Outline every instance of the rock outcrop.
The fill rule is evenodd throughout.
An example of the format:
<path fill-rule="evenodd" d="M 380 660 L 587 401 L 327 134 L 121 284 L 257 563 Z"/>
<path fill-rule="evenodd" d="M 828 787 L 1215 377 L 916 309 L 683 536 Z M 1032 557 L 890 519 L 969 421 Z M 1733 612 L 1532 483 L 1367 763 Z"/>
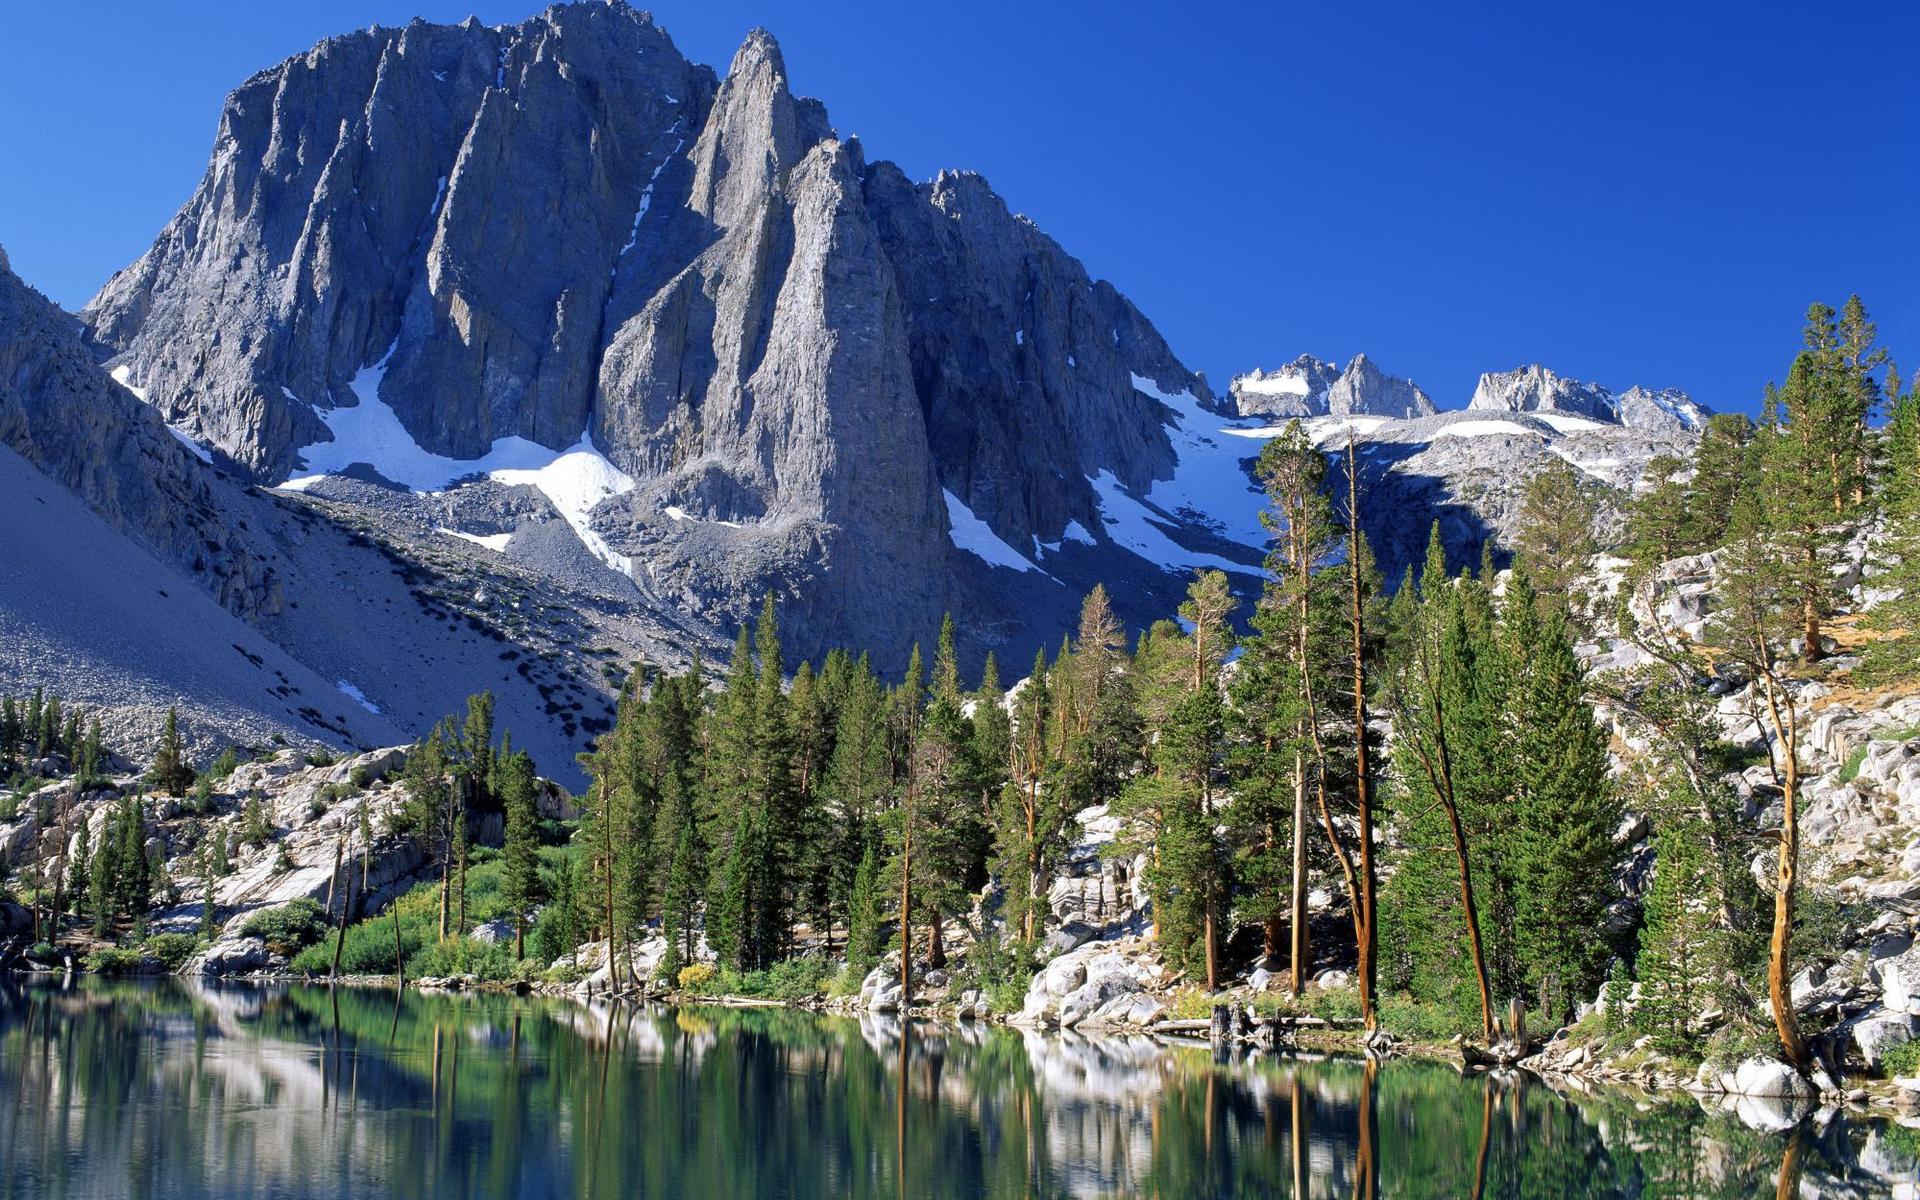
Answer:
<path fill-rule="evenodd" d="M 1437 409 L 1429 397 L 1409 379 L 1386 375 L 1364 354 L 1357 354 L 1343 369 L 1305 354 L 1272 372 L 1258 371 L 1233 378 L 1229 391 L 1237 415 L 1300 418 L 1324 416 L 1375 416 L 1408 419 L 1432 415 Z"/>
<path fill-rule="evenodd" d="M 1509 371 L 1483 373 L 1468 406 L 1469 411 L 1529 413 L 1584 420 L 1646 432 L 1697 431 L 1705 427 L 1708 412 L 1684 393 L 1673 389 L 1651 390 L 1637 386 L 1617 395 L 1602 385 L 1569 379 L 1535 363 Z"/>

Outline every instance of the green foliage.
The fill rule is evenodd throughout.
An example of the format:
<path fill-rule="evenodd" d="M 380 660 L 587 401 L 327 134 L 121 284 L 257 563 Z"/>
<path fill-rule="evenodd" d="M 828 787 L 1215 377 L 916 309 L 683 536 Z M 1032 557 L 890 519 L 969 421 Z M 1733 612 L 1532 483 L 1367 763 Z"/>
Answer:
<path fill-rule="evenodd" d="M 1882 1054 L 1880 1067 L 1882 1075 L 1888 1078 L 1903 1077 L 1910 1078 L 1920 1074 L 1920 1041 L 1909 1041 L 1889 1048 Z"/>
<path fill-rule="evenodd" d="M 310 768 L 322 768 L 330 766 L 336 761 L 335 756 L 327 749 L 321 748 L 309 751 L 303 756 L 305 764 Z"/>
<path fill-rule="evenodd" d="M 690 993 L 699 994 L 707 990 L 718 976 L 718 969 L 713 964 L 703 963 L 695 963 L 682 968 L 678 973 L 676 981 L 680 989 Z"/>
<path fill-rule="evenodd" d="M 108 946 L 95 949 L 84 958 L 84 966 L 87 971 L 103 975 L 140 973 L 147 963 L 147 954 L 143 949 Z"/>
<path fill-rule="evenodd" d="M 484 942 L 462 935 L 427 944 L 407 960 L 407 974 L 411 978 L 441 977 L 471 975 L 488 982 L 508 981 L 532 975 L 532 965 L 515 961 L 510 944 Z"/>
<path fill-rule="evenodd" d="M 168 973 L 177 972 L 202 945 L 202 940 L 195 935 L 180 933 L 159 933 L 148 938 L 144 947 L 145 953 L 158 960 Z"/>
<path fill-rule="evenodd" d="M 176 798 L 183 797 L 195 778 L 195 773 L 187 758 L 178 724 L 177 710 L 169 708 L 163 729 L 160 746 L 147 776 L 148 784 Z"/>
<path fill-rule="evenodd" d="M 235 747 L 230 746 L 223 749 L 207 769 L 206 776 L 215 782 L 223 781 L 230 777 L 241 761 Z"/>
<path fill-rule="evenodd" d="M 330 923 L 325 912 L 317 902 L 306 898 L 300 898 L 277 907 L 261 910 L 250 915 L 240 929 L 244 936 L 260 938 L 272 952 L 285 956 L 292 956 L 321 939 L 328 931 Z"/>

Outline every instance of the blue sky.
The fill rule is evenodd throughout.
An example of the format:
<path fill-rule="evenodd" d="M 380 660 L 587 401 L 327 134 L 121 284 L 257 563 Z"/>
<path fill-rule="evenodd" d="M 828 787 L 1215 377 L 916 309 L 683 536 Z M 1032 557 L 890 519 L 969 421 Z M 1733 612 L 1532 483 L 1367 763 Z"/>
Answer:
<path fill-rule="evenodd" d="M 1309 352 L 1338 360 L 1364 349 L 1386 370 L 1412 376 L 1444 406 L 1464 403 L 1479 372 L 1533 361 L 1612 385 L 1682 386 L 1715 407 L 1754 407 L 1763 381 L 1784 374 L 1807 302 L 1861 292 L 1908 373 L 1920 365 L 1920 10 L 1915 3 L 1296 4 L 742 2 L 662 0 L 653 11 L 688 56 L 723 68 L 747 28 L 764 24 L 780 39 L 796 89 L 825 100 L 839 130 L 922 178 L 944 167 L 970 167 L 1148 312 L 1184 359 L 1223 390 L 1230 374 Z M 185 5 L 102 1 L 14 7 L 0 54 L 0 236 L 17 272 L 71 308 L 142 250 L 195 185 L 210 147 L 221 97 L 244 78 L 336 31 L 409 19 L 519 21 L 537 0 L 201 0 Z"/>

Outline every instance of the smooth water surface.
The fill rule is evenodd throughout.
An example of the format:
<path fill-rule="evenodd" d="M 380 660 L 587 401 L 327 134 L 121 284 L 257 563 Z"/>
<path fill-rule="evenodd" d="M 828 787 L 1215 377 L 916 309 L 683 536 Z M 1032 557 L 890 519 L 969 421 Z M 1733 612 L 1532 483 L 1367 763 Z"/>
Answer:
<path fill-rule="evenodd" d="M 585 1006 L 568 1001 L 296 987 L 218 988 L 168 981 L 0 988 L 0 1197 L 796 1197 L 1509 1197 L 1887 1195 L 1915 1170 L 1915 1132 L 1835 1116 L 1784 1132 L 1760 1132 L 1689 1102 L 1636 1105 L 1623 1097 L 1564 1097 L 1540 1085 L 1462 1076 L 1443 1064 L 1397 1061 L 1382 1065 L 1261 1055 L 1221 1063 L 1205 1047 L 921 1025 L 904 1045 L 898 1022 L 821 1017 L 792 1011 Z"/>

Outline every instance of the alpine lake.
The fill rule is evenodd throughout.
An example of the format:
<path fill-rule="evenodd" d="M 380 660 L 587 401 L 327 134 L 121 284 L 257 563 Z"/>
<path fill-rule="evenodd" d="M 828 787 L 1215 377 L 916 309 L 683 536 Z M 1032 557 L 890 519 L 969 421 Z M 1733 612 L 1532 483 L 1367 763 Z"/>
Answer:
<path fill-rule="evenodd" d="M 0 1198 L 39 1197 L 851 1197 L 1599 1197 L 1916 1196 L 1920 1130 L 1840 1112 L 1790 1114 L 1758 1104 L 1556 1090 L 1526 1075 L 1464 1074 L 1445 1062 L 1276 1053 L 1235 1054 L 1142 1036 L 1106 1039 L 990 1026 L 839 1017 L 781 1008 L 667 1008 L 534 997 L 273 985 L 215 987 L 169 980 L 13 980 L 0 984 Z"/>

